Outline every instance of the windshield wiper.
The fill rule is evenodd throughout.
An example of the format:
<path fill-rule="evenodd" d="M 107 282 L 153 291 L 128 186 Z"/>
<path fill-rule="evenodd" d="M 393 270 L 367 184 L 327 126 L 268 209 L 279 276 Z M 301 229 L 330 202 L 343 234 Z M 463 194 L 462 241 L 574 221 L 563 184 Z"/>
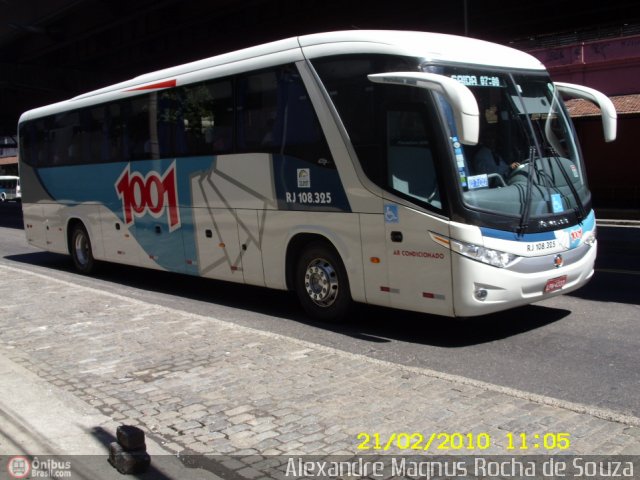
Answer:
<path fill-rule="evenodd" d="M 521 111 L 526 119 L 526 121 L 531 137 L 532 144 L 529 151 L 529 164 L 528 168 L 526 192 L 520 223 L 517 229 L 517 234 L 522 237 L 528 229 L 531 212 L 531 206 L 534 176 L 541 177 L 540 187 L 546 187 L 551 201 L 551 190 L 555 182 L 548 182 L 546 176 L 552 180 L 554 175 L 546 171 L 545 163 L 541 163 L 542 172 L 538 171 L 537 164 L 538 159 L 542 162 L 544 149 L 548 149 L 551 153 L 550 157 L 554 159 L 574 199 L 576 206 L 574 211 L 579 221 L 586 217 L 586 212 L 577 190 L 571 181 L 568 173 L 563 166 L 558 154 L 549 141 L 543 131 L 539 132 L 541 141 L 540 141 L 520 89 L 517 84 L 514 77 L 510 75 L 511 80 L 515 88 L 516 93 L 521 105 Z M 558 102 L 555 97 L 550 106 L 553 110 L 553 102 Z"/>
<path fill-rule="evenodd" d="M 529 147 L 529 154 L 526 192 L 525 197 L 525 201 L 519 225 L 517 232 L 519 236 L 523 236 L 526 232 L 528 228 L 528 224 L 530 216 L 530 208 L 532 193 L 533 182 L 532 180 L 535 169 L 535 164 L 536 158 L 535 151 L 535 147 Z"/>
<path fill-rule="evenodd" d="M 525 134 L 530 135 L 534 146 L 529 146 L 529 160 L 526 191 L 523 210 L 520 220 L 520 224 L 517 230 L 518 236 L 522 236 L 527 232 L 530 216 L 533 180 L 533 175 L 535 172 L 536 152 L 538 152 L 538 158 L 541 158 L 541 150 L 534 127 L 519 86 L 512 74 L 508 74 L 521 105 L 521 111 L 526 119 L 528 129 L 525 129 Z"/>
<path fill-rule="evenodd" d="M 554 160 L 573 196 L 576 206 L 574 210 L 579 222 L 582 221 L 586 216 L 586 210 L 575 187 L 563 165 L 556 148 L 551 143 L 545 133 L 542 137 L 546 147 L 551 151 L 551 156 Z M 559 114 L 562 112 L 559 103 L 558 93 L 557 90 L 553 92 L 553 98 L 551 104 L 551 109 L 554 110 L 554 104 L 558 104 L 556 108 Z M 546 122 L 549 122 L 550 117 L 548 117 Z"/>
<path fill-rule="evenodd" d="M 581 200 L 578 192 L 570 178 L 568 173 L 565 169 L 555 149 L 551 148 L 552 156 L 556 163 L 565 181 L 571 192 L 573 197 L 576 204 L 576 208 L 574 210 L 578 219 L 578 221 L 582 221 L 586 216 L 586 211 L 584 206 Z"/>

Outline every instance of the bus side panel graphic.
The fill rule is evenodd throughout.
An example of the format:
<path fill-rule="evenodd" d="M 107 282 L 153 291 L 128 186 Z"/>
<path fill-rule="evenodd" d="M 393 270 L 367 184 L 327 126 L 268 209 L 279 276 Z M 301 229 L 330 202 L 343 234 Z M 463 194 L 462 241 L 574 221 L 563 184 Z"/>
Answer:
<path fill-rule="evenodd" d="M 238 210 L 290 210 L 351 211 L 337 171 L 287 156 L 259 153 L 126 162 L 81 166 L 63 166 L 38 169 L 40 180 L 56 202 L 72 207 L 77 204 L 92 203 L 102 204 L 116 215 L 153 262 L 163 269 L 197 275 L 226 277 L 230 271 L 235 279 L 242 272 L 241 259 L 243 252 L 250 248 L 261 251 L 263 223 L 240 221 Z M 102 179 L 112 178 L 112 182 L 95 182 L 96 177 Z M 239 251 L 240 239 L 245 249 Z M 299 178 L 299 172 L 304 172 L 303 179 Z"/>

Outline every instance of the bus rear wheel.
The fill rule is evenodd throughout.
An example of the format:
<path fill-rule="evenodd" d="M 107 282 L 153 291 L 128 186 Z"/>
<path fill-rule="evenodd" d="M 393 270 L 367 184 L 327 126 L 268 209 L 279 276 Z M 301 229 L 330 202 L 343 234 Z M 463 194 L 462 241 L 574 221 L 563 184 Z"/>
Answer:
<path fill-rule="evenodd" d="M 344 321 L 352 305 L 348 279 L 344 266 L 337 252 L 322 242 L 314 242 L 304 249 L 298 260 L 295 278 L 295 289 L 301 304 L 309 316 L 324 321 L 337 322 Z"/>
<path fill-rule="evenodd" d="M 95 264 L 90 239 L 85 227 L 81 224 L 78 224 L 73 227 L 70 244 L 70 253 L 75 267 L 77 271 L 83 274 L 89 274 L 94 270 Z"/>

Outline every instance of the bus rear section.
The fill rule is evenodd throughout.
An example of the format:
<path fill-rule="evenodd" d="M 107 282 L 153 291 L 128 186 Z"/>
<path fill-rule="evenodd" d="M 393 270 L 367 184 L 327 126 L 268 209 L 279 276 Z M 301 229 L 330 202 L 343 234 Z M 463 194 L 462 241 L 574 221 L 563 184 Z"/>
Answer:
<path fill-rule="evenodd" d="M 17 176 L 0 176 L 0 202 L 11 201 L 16 201 L 21 199 L 21 195 L 20 178 Z"/>

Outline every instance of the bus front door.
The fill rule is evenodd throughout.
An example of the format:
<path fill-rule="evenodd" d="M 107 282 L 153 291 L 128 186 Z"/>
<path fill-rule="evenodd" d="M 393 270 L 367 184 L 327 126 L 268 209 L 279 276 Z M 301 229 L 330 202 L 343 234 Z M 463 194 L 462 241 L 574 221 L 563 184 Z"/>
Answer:
<path fill-rule="evenodd" d="M 388 285 L 384 286 L 388 293 L 391 307 L 444 315 L 453 315 L 453 306 L 450 250 L 432 240 L 429 231 L 447 230 L 444 221 L 408 207 L 387 200 L 384 205 L 384 210 L 388 273 Z"/>

